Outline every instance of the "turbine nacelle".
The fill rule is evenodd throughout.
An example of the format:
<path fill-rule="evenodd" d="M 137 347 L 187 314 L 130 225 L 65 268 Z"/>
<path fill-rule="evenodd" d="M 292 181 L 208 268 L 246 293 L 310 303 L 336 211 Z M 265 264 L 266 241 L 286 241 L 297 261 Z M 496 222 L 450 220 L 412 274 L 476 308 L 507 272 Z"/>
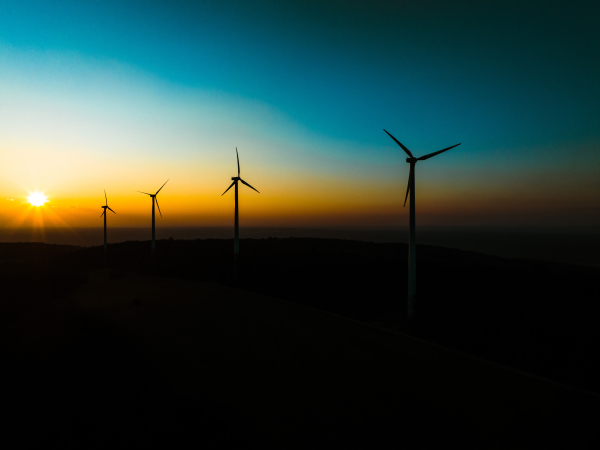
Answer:
<path fill-rule="evenodd" d="M 417 161 L 425 160 L 444 152 L 449 150 L 461 144 L 459 143 L 436 152 L 431 153 L 420 157 L 416 159 L 407 147 L 406 147 L 400 142 L 392 135 L 384 129 L 383 131 L 391 137 L 404 151 L 409 157 L 405 159 L 407 163 L 411 164 L 407 189 L 405 198 L 404 207 L 406 203 L 409 193 L 411 189 L 411 181 L 413 184 L 413 190 L 414 188 L 414 167 Z"/>
<path fill-rule="evenodd" d="M 159 204 L 158 203 L 157 196 L 160 191 L 166 185 L 169 180 L 167 180 L 160 188 L 155 194 L 147 193 L 148 192 L 136 191 L 138 192 L 147 195 L 156 200 L 156 204 L 158 208 L 160 216 L 162 217 L 162 213 L 161 213 Z"/>
<path fill-rule="evenodd" d="M 105 195 L 105 199 L 106 203 L 104 206 L 101 206 L 102 210 L 103 208 L 104 210 L 100 217 L 103 217 L 101 216 L 105 215 L 107 209 L 116 214 L 116 212 L 109 207 L 107 203 L 107 198 L 106 193 L 104 190 Z"/>
<path fill-rule="evenodd" d="M 240 181 L 243 184 L 249 187 L 259 193 L 261 193 L 260 192 L 248 183 L 243 180 L 240 176 L 240 172 L 239 155 L 237 151 L 237 146 L 236 148 L 236 154 L 238 169 L 238 175 L 236 178 L 235 176 L 230 179 L 234 182 L 226 189 L 226 191 L 221 195 L 223 196 L 230 189 L 235 185 L 237 186 L 236 182 Z"/>

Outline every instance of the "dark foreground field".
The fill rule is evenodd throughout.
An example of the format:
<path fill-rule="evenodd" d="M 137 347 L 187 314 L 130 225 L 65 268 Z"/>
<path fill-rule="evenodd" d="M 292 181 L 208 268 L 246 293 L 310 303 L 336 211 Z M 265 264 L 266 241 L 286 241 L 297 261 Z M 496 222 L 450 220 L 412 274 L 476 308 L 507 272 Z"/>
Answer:
<path fill-rule="evenodd" d="M 600 411 L 599 397 L 492 365 L 408 336 L 401 319 L 406 299 L 406 246 L 317 239 L 243 240 L 243 281 L 239 289 L 232 288 L 231 240 L 159 241 L 156 263 L 148 262 L 148 241 L 110 245 L 111 265 L 102 268 L 101 249 L 42 246 L 24 251 L 1 243 L 3 356 L 1 400 L 5 414 L 3 436 L 21 444 L 51 442 L 80 447 L 167 444 L 189 441 L 213 447 L 238 447 L 258 443 L 266 447 L 311 448 L 427 448 L 452 443 L 474 448 L 530 448 L 542 445 L 594 448 L 600 443 L 597 428 Z M 411 334 L 582 388 L 597 390 L 598 375 L 594 363 L 598 350 L 597 271 L 573 266 L 510 260 L 434 247 L 419 248 L 419 288 L 421 321 Z M 372 327 L 271 298 L 291 301 L 377 325 Z"/>

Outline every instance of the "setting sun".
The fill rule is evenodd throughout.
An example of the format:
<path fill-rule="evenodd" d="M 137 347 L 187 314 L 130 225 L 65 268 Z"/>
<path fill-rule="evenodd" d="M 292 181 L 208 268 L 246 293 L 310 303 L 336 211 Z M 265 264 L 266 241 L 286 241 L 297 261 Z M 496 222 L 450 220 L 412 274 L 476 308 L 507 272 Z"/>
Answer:
<path fill-rule="evenodd" d="M 41 193 L 37 191 L 36 191 L 32 193 L 31 192 L 27 199 L 30 204 L 37 207 L 41 206 L 48 201 L 44 193 Z"/>

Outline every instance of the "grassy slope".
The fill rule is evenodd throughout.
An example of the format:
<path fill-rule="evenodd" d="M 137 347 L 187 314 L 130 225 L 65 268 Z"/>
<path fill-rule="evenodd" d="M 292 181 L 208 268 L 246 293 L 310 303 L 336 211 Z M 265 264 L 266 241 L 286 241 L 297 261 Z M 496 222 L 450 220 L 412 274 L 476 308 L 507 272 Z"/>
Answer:
<path fill-rule="evenodd" d="M 213 446 L 238 446 L 258 442 L 278 448 L 397 448 L 404 443 L 410 448 L 426 448 L 451 441 L 475 448 L 530 448 L 545 444 L 583 448 L 599 441 L 594 426 L 600 417 L 598 398 L 479 361 L 402 335 L 391 333 L 300 306 L 225 287 L 182 280 L 144 277 L 131 274 L 111 277 L 109 271 L 95 271 L 79 289 L 63 301 L 63 308 L 46 321 L 41 313 L 38 323 L 52 326 L 38 327 L 33 337 L 17 325 L 4 336 L 21 342 L 14 357 L 3 405 L 13 405 L 14 435 L 37 437 L 22 427 L 30 425 L 40 439 L 78 445 L 157 444 L 193 438 Z M 20 332 L 30 340 L 18 338 Z"/>

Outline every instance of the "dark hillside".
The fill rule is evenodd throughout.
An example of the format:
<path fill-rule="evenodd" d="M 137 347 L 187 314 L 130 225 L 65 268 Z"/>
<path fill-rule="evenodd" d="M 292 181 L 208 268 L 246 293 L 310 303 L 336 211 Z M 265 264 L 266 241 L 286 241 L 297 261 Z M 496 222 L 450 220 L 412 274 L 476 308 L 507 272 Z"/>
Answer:
<path fill-rule="evenodd" d="M 52 308 L 56 301 L 76 289 L 78 285 L 85 281 L 86 276 L 78 267 L 64 265 L 59 262 L 59 257 L 81 249 L 81 247 L 62 245 L 52 245 L 40 243 L 0 243 L 0 319 L 0 325 L 5 326 L 19 320 L 23 320 L 23 315 L 31 316 L 39 308 Z"/>
<path fill-rule="evenodd" d="M 507 364 L 563 382 L 598 391 L 600 375 L 593 362 L 600 348 L 598 291 L 599 271 L 592 268 L 556 263 L 509 259 L 439 247 L 418 246 L 418 267 L 419 323 L 411 332 L 431 340 L 489 359 Z M 406 298 L 407 246 L 402 244 L 388 244 L 328 239 L 298 238 L 280 239 L 242 239 L 241 246 L 242 289 L 302 304 L 363 321 L 405 329 L 404 317 Z M 150 263 L 149 242 L 127 242 L 109 246 L 113 275 L 134 270 L 144 274 L 180 278 L 233 286 L 233 240 L 198 240 L 158 240 L 156 262 Z M 95 247 L 64 255 L 60 261 L 71 267 L 102 268 L 102 247 Z"/>
<path fill-rule="evenodd" d="M 8 243 L 0 242 L 0 263 L 4 263 L 22 261 L 47 261 L 48 259 L 57 257 L 81 249 L 81 247 L 70 245 L 59 245 L 31 242 L 26 242 Z"/>
<path fill-rule="evenodd" d="M 400 442 L 412 448 L 436 448 L 429 443 L 471 442 L 472 448 L 511 447 L 511 442 L 554 442 L 556 435 L 579 448 L 596 448 L 597 398 L 473 360 L 410 338 L 275 300 L 283 299 L 388 328 L 399 329 L 454 348 L 576 386 L 598 391 L 600 372 L 593 363 L 599 350 L 597 288 L 598 270 L 585 267 L 502 258 L 425 245 L 418 248 L 419 322 L 410 331 L 403 320 L 406 304 L 406 246 L 327 239 L 249 239 L 241 241 L 243 275 L 240 289 L 223 288 L 233 285 L 232 240 L 159 240 L 154 264 L 150 259 L 150 243 L 134 241 L 109 246 L 110 264 L 104 271 L 102 247 L 74 249 L 33 244 L 20 254 L 8 246 L 11 256 L 3 263 L 0 278 L 2 284 L 0 357 L 5 368 L 0 375 L 0 400 L 9 419 L 0 432 L 23 443 L 57 442 L 64 446 L 102 448 L 120 441 L 170 446 L 178 435 L 183 441 L 193 436 L 212 448 L 238 448 L 273 438 L 281 449 L 288 443 L 304 448 L 331 448 L 333 442 L 348 448 L 397 448 Z M 507 440 L 497 441 L 510 429 Z"/>

